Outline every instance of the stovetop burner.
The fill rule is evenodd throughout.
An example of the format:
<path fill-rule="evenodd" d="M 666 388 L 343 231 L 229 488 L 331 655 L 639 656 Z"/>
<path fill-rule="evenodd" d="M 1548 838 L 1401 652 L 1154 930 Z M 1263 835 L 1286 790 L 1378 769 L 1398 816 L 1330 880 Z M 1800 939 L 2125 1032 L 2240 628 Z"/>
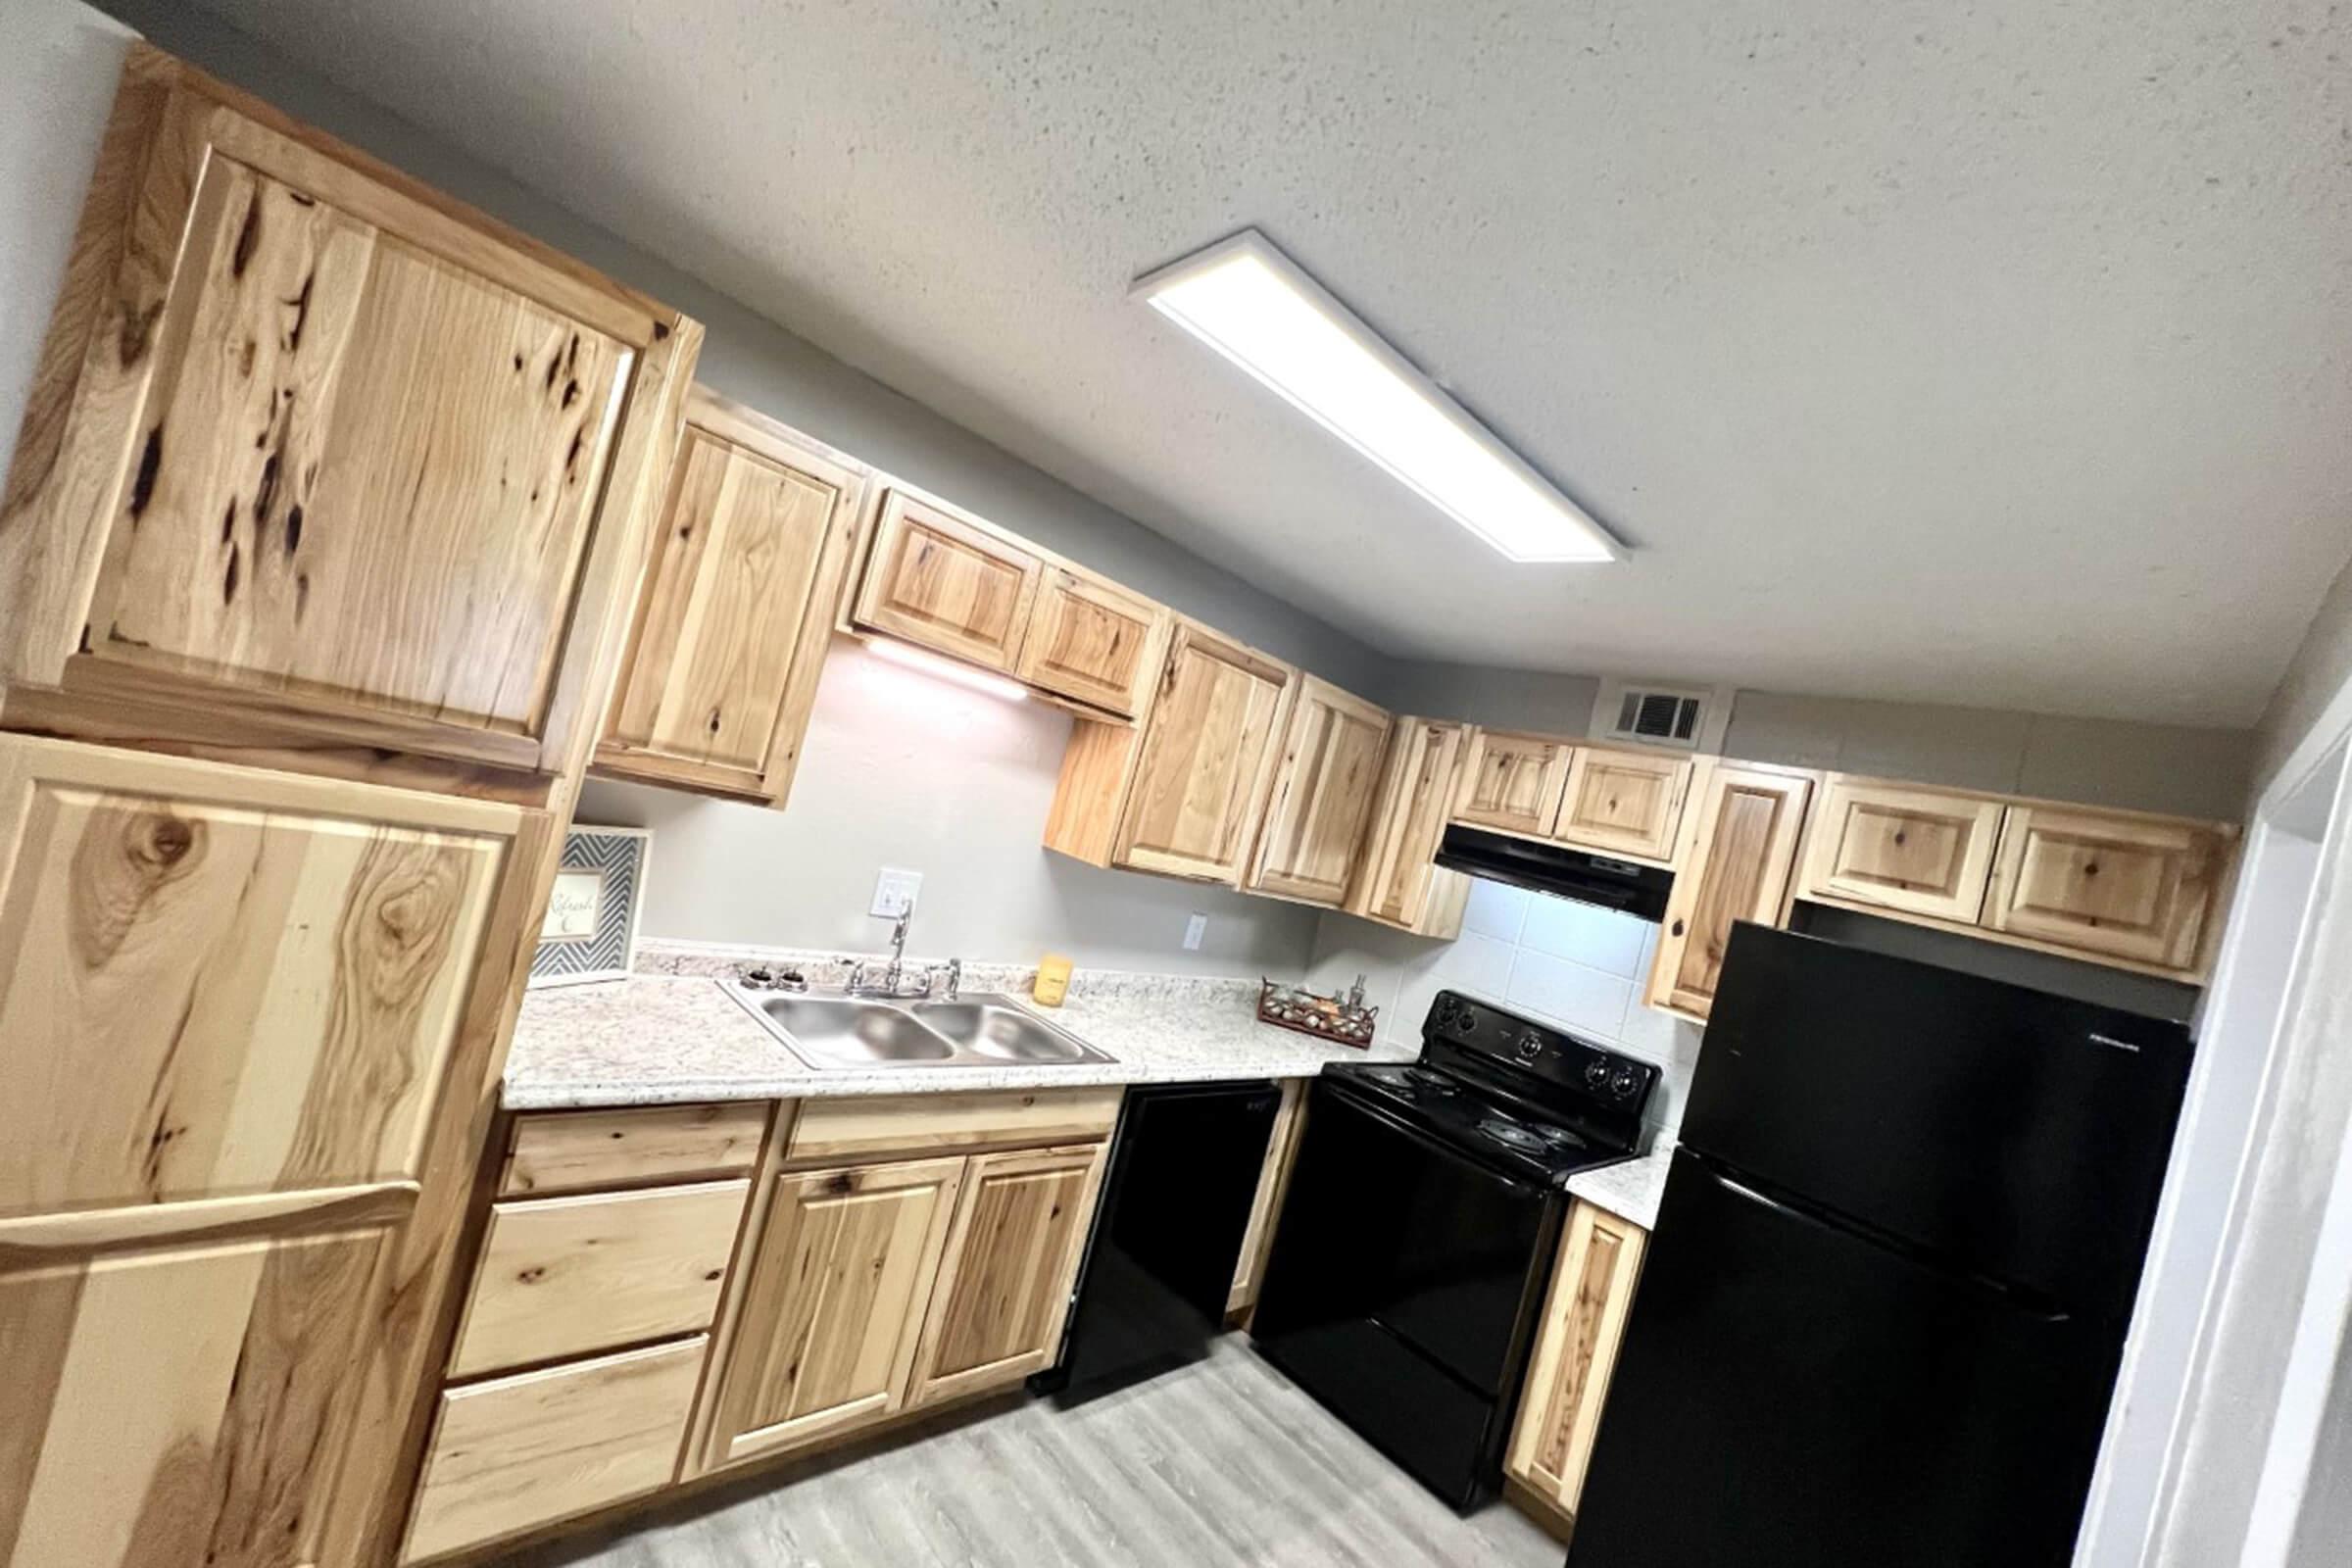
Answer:
<path fill-rule="evenodd" d="M 1459 1083 L 1448 1075 L 1421 1065 L 1366 1068 L 1364 1075 L 1377 1081 L 1411 1091 L 1415 1094 L 1443 1099 L 1457 1096 L 1461 1091 Z"/>
<path fill-rule="evenodd" d="M 1528 1152 L 1541 1152 L 1559 1148 L 1573 1147 L 1579 1143 L 1571 1133 L 1559 1128 L 1537 1128 L 1497 1116 L 1486 1116 L 1477 1123 L 1476 1131 L 1507 1148 Z"/>

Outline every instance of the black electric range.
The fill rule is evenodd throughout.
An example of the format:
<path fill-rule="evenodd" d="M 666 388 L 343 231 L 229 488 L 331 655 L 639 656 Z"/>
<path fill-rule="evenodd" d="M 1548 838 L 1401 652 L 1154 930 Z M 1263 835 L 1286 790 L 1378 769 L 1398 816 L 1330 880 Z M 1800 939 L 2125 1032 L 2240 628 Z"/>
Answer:
<path fill-rule="evenodd" d="M 1576 1172 L 1633 1157 L 1659 1068 L 1456 993 L 1444 992 L 1423 1024 L 1423 1056 L 1413 1065 L 1338 1064 L 1316 1081 L 1251 1333 L 1261 1353 L 1439 1495 L 1465 1510 L 1493 1493 L 1566 1212 L 1565 1181 Z"/>

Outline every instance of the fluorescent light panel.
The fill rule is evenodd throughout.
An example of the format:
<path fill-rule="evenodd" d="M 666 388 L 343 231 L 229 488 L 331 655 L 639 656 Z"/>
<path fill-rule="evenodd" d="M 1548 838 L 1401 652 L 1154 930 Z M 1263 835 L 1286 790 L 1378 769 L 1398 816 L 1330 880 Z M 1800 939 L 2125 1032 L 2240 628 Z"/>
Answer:
<path fill-rule="evenodd" d="M 876 656 L 896 664 L 1006 701 L 1023 702 L 1029 694 L 1026 688 L 1013 680 L 966 665 L 895 639 L 876 636 L 868 639 L 868 646 Z"/>
<path fill-rule="evenodd" d="M 1254 376 L 1506 557 L 1520 563 L 1598 563 L 1623 559 L 1624 550 L 1607 532 L 1254 229 L 1247 230 L 1138 279 L 1131 292 Z"/>

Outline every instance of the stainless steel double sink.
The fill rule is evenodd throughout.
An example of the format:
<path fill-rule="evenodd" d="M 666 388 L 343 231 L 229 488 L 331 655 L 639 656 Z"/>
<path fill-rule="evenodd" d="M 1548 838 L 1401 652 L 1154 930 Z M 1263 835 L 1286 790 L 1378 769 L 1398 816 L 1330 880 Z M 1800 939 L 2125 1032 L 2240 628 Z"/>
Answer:
<path fill-rule="evenodd" d="M 993 994 L 966 994 L 955 1000 L 887 1000 L 822 992 L 791 993 L 751 988 L 735 981 L 721 981 L 721 987 L 801 1059 L 815 1069 L 1104 1064 L 1116 1059 Z"/>

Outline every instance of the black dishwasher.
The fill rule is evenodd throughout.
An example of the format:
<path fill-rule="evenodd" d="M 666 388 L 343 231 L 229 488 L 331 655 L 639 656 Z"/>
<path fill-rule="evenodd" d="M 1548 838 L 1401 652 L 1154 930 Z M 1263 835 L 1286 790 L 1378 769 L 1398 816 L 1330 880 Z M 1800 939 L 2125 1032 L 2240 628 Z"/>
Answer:
<path fill-rule="evenodd" d="M 1143 1087 L 1127 1093 L 1057 1366 L 1032 1379 L 1032 1387 L 1075 1402 L 1198 1357 L 1220 1331 L 1280 1100 L 1279 1086 L 1267 1081 Z"/>

